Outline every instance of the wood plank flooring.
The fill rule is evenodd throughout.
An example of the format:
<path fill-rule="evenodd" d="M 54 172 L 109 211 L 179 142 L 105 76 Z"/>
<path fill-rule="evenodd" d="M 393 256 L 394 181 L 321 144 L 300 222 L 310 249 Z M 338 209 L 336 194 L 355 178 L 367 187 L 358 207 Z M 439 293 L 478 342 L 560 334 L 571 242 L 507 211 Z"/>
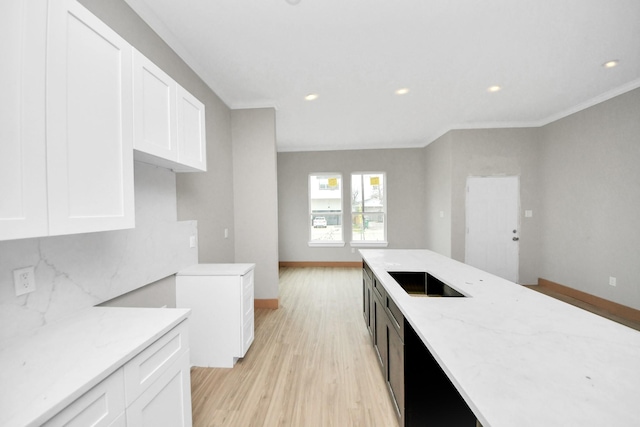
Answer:
<path fill-rule="evenodd" d="M 280 308 L 276 310 L 255 309 L 255 339 L 245 358 L 239 361 L 233 369 L 207 368 L 192 368 L 191 375 L 192 389 L 193 423 L 195 427 L 216 426 L 398 426 L 394 410 L 363 320 L 361 309 L 361 268 L 280 268 Z"/>

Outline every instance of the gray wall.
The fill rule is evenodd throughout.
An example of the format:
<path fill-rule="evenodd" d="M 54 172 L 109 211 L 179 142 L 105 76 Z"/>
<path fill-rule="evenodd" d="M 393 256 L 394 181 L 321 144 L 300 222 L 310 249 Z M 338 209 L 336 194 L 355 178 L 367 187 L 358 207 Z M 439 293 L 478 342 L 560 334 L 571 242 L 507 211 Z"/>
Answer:
<path fill-rule="evenodd" d="M 451 256 L 452 233 L 452 203 L 452 142 L 451 133 L 447 134 L 425 147 L 425 243 L 425 247 L 446 256 Z"/>
<path fill-rule="evenodd" d="M 467 176 L 502 175 L 520 175 L 521 204 L 520 283 L 535 283 L 540 277 L 631 307 L 640 308 L 640 227 L 636 225 L 640 204 L 640 88 L 539 128 L 511 129 L 460 130 L 450 132 L 425 148 L 427 225 L 426 247 L 445 254 L 448 235 L 437 228 L 437 212 L 451 198 L 451 257 L 464 261 L 465 229 L 465 184 Z M 450 186 L 444 177 L 448 163 L 451 169 Z M 524 218 L 522 214 L 527 208 L 533 211 L 533 218 Z M 617 287 L 608 286 L 610 276 L 617 277 Z"/>
<path fill-rule="evenodd" d="M 350 229 L 343 230 L 347 245 L 343 248 L 309 247 L 308 200 L 308 174 L 320 172 L 342 172 L 344 194 L 342 199 L 347 201 L 343 207 L 343 224 L 350 224 L 349 215 L 349 200 L 350 176 L 351 172 L 386 171 L 388 215 L 387 235 L 390 248 L 424 248 L 424 184 L 423 149 L 390 149 L 384 150 L 331 151 L 313 152 L 278 152 L 278 184 L 280 261 L 360 261 L 357 251 L 352 252 L 349 242 Z"/>
<path fill-rule="evenodd" d="M 542 146 L 540 159 L 543 193 L 540 231 L 542 244 L 539 276 L 640 310 L 640 227 L 637 222 L 640 217 L 640 88 L 632 91 L 548 125 L 542 129 Z M 608 286 L 609 276 L 617 277 L 617 287 Z"/>
<path fill-rule="evenodd" d="M 539 129 L 522 128 L 520 129 L 495 129 L 457 130 L 449 132 L 425 148 L 427 224 L 426 247 L 460 261 L 464 263 L 465 253 L 466 221 L 465 215 L 466 193 L 466 181 L 468 176 L 518 176 L 520 180 L 520 204 L 521 208 L 520 225 L 519 283 L 532 284 L 537 282 L 537 271 L 539 247 L 539 212 L 540 200 L 538 180 L 539 156 Z M 535 215 L 531 218 L 524 218 L 524 209 L 532 210 Z M 439 211 L 443 211 L 444 217 L 439 217 Z"/>
<path fill-rule="evenodd" d="M 207 173 L 177 173 L 178 220 L 194 219 L 198 221 L 199 237 L 199 262 L 234 262 L 234 242 L 232 238 L 224 239 L 225 227 L 231 233 L 234 227 L 233 208 L 232 152 L 231 147 L 230 110 L 219 98 L 193 71 L 123 0 L 80 0 L 84 5 L 181 85 L 205 104 L 206 112 L 207 156 Z"/>
<path fill-rule="evenodd" d="M 254 281 L 256 299 L 277 299 L 279 294 L 278 247 L 278 209 L 277 166 L 275 124 L 275 110 L 270 108 L 260 109 L 232 110 L 231 115 L 231 123 L 233 147 L 234 213 L 235 221 L 235 262 L 256 263 Z"/>
<path fill-rule="evenodd" d="M 520 129 L 498 129 L 458 130 L 450 132 L 452 147 L 451 209 L 452 213 L 451 229 L 452 239 L 451 257 L 464 263 L 465 251 L 466 223 L 465 209 L 466 201 L 466 181 L 468 176 L 520 176 L 520 208 L 519 283 L 530 284 L 537 283 L 538 273 L 537 265 L 539 241 L 539 178 L 538 174 L 539 164 L 539 129 L 522 128 Z M 524 209 L 533 210 L 533 218 L 524 218 Z"/>

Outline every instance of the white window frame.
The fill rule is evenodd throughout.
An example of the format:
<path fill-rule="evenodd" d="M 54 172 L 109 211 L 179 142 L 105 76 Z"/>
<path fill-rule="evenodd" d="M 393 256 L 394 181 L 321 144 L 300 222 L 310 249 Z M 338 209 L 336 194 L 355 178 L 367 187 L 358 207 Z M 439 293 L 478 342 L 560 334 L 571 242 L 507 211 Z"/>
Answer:
<path fill-rule="evenodd" d="M 308 174 L 308 192 L 307 196 L 308 202 L 308 228 L 309 232 L 308 239 L 308 247 L 345 247 L 345 241 L 344 202 L 344 187 L 345 183 L 342 173 L 334 172 L 317 172 Z M 312 181 L 312 177 L 317 177 L 319 176 L 332 176 L 339 177 L 340 181 L 339 196 L 340 194 L 340 212 L 333 212 L 326 214 L 332 216 L 337 216 L 342 224 L 340 240 L 312 240 L 313 219 L 314 214 L 312 207 L 312 190 L 311 185 Z"/>
<path fill-rule="evenodd" d="M 350 245 L 352 247 L 388 247 L 388 242 L 387 226 L 388 224 L 388 206 L 387 202 L 388 184 L 386 171 L 357 171 L 350 174 L 349 202 L 349 210 L 350 238 L 351 236 Z M 372 241 L 354 240 L 353 231 L 353 215 L 358 214 L 364 215 L 364 212 L 354 212 L 352 203 L 353 185 L 354 176 L 360 176 L 362 186 L 364 184 L 362 180 L 364 175 L 382 175 L 383 179 L 383 195 L 382 200 L 383 208 L 382 215 L 383 213 L 384 235 L 384 240 L 376 241 Z M 364 207 L 364 200 L 362 200 L 362 204 Z"/>

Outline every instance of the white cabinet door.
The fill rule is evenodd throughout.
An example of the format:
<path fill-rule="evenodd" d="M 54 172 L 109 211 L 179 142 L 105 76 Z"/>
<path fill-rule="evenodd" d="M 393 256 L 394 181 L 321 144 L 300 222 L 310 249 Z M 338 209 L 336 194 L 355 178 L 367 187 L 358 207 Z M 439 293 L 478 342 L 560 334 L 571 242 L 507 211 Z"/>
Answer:
<path fill-rule="evenodd" d="M 51 235 L 130 228 L 134 226 L 133 175 L 132 48 L 126 41 L 74 0 L 50 1 L 47 55 L 47 121 L 47 166 L 49 209 L 49 231 Z"/>
<path fill-rule="evenodd" d="M 134 49 L 133 57 L 134 89 L 134 149 L 138 150 L 135 158 L 142 161 L 149 161 L 145 154 L 155 156 L 175 162 L 178 158 L 177 149 L 176 108 L 176 82 L 142 54 Z"/>
<path fill-rule="evenodd" d="M 0 106 L 0 240 L 43 236 L 47 234 L 47 217 L 45 147 L 45 65 L 46 43 L 46 2 L 39 0 L 2 0 L 0 4 L 0 57 L 2 61 L 0 68 L 0 80 L 3 84 Z"/>
<path fill-rule="evenodd" d="M 177 90 L 177 119 L 178 141 L 178 163 L 187 166 L 186 171 L 194 169 L 203 171 L 207 171 L 206 158 L 206 140 L 205 117 L 205 106 L 197 99 L 182 87 L 178 85 Z"/>
<path fill-rule="evenodd" d="M 178 427 L 190 427 L 192 423 L 190 383 L 189 352 L 187 351 L 166 371 L 132 404 L 128 407 L 126 413 L 128 426 L 145 427 L 167 426 Z"/>

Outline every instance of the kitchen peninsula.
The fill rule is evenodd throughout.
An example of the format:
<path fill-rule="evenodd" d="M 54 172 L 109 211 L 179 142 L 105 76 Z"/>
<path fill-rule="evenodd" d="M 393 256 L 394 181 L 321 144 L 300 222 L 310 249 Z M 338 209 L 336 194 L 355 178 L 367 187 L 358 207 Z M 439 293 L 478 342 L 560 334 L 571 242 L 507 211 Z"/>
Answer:
<path fill-rule="evenodd" d="M 364 312 L 367 320 L 367 275 L 371 275 L 373 284 L 382 287 L 381 291 L 389 300 L 382 306 L 387 314 L 400 311 L 391 317 L 403 317 L 405 342 L 415 336 L 437 363 L 471 412 L 484 427 L 541 426 L 627 426 L 638 425 L 640 418 L 640 332 L 446 257 L 427 250 L 386 250 L 369 249 L 360 251 L 363 258 Z M 452 298 L 409 295 L 388 272 L 426 272 L 465 296 Z M 404 380 L 416 374 L 408 370 L 416 366 L 414 360 L 404 373 Z M 388 385 L 394 396 L 394 384 Z"/>

